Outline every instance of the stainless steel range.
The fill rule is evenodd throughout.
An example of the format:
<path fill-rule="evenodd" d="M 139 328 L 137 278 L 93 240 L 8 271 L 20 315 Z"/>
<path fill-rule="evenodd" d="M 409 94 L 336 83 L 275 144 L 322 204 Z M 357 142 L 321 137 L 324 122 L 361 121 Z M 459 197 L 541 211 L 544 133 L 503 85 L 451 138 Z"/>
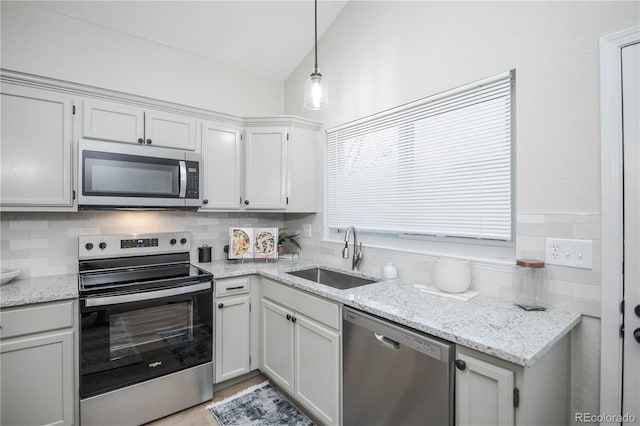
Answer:
<path fill-rule="evenodd" d="M 138 425 L 211 399 L 213 394 L 212 348 L 213 340 L 213 318 L 212 275 L 189 264 L 190 237 L 189 232 L 136 235 L 100 235 L 79 237 L 80 349 L 80 393 L 81 423 L 85 425 Z"/>

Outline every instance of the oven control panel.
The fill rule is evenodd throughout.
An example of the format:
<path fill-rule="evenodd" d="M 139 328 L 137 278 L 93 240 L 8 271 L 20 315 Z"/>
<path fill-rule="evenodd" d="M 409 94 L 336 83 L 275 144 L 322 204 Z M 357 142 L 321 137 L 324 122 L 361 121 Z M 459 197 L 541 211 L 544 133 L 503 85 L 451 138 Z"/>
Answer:
<path fill-rule="evenodd" d="M 86 259 L 133 256 L 153 254 L 170 253 L 189 252 L 191 247 L 191 237 L 189 232 L 170 232 L 164 233 L 129 235 L 112 234 L 79 236 L 79 259 Z"/>

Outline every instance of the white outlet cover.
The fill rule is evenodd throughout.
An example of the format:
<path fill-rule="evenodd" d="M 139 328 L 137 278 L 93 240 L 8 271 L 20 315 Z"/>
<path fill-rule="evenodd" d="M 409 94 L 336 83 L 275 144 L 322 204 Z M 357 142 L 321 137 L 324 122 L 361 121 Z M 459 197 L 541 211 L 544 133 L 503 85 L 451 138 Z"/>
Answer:
<path fill-rule="evenodd" d="M 545 264 L 588 269 L 592 269 L 592 248 L 593 244 L 592 240 L 563 239 L 555 238 L 545 238 Z"/>

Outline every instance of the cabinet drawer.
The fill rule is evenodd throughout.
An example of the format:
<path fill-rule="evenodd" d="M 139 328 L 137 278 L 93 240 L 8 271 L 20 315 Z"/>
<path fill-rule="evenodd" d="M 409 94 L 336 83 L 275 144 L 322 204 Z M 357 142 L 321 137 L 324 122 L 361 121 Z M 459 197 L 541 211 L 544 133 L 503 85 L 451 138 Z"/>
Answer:
<path fill-rule="evenodd" d="M 0 324 L 2 328 L 2 338 L 6 338 L 28 334 L 44 332 L 57 329 L 73 327 L 75 311 L 73 300 L 69 301 L 31 305 L 24 307 L 4 309 L 0 313 Z"/>
<path fill-rule="evenodd" d="M 336 330 L 340 330 L 340 318 L 339 305 L 324 299 L 270 280 L 263 277 L 263 296 L 275 301 L 306 316 L 322 323 Z"/>
<path fill-rule="evenodd" d="M 250 290 L 250 277 L 240 277 L 236 278 L 230 278 L 218 280 L 215 281 L 215 296 L 219 297 L 238 294 L 248 293 Z"/>

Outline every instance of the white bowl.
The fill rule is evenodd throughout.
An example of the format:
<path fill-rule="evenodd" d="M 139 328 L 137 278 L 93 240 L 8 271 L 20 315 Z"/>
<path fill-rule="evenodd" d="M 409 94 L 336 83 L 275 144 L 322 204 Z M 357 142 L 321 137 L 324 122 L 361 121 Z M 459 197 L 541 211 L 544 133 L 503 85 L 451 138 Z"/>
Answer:
<path fill-rule="evenodd" d="M 2 268 L 1 270 L 0 268 L 0 285 L 3 285 L 8 283 L 12 280 L 19 276 L 20 272 L 19 270 Z"/>
<path fill-rule="evenodd" d="M 435 262 L 432 276 L 433 280 L 432 284 L 436 286 L 440 290 L 444 292 L 455 293 L 462 293 L 468 290 L 470 285 L 470 269 L 469 260 L 445 258 L 438 258 Z"/>

